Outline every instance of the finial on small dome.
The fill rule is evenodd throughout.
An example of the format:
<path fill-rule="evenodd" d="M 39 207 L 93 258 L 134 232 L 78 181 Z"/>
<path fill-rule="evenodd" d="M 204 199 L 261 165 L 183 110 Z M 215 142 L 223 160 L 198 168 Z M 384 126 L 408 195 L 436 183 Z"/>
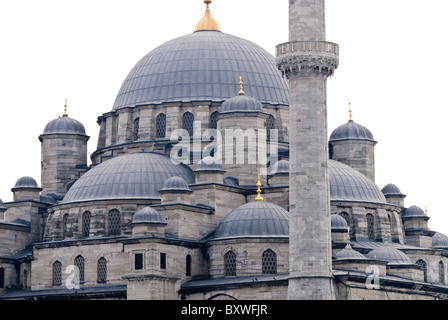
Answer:
<path fill-rule="evenodd" d="M 352 115 L 351 103 L 349 103 L 349 113 L 350 117 L 349 118 L 349 122 L 353 122 Z"/>
<path fill-rule="evenodd" d="M 240 88 L 239 95 L 244 95 L 245 93 L 243 90 L 243 85 L 242 76 L 239 77 L 240 80 L 239 85 L 240 83 Z"/>
<path fill-rule="evenodd" d="M 68 117 L 67 110 L 67 99 L 65 99 L 64 112 L 63 117 Z"/>
<path fill-rule="evenodd" d="M 425 205 L 425 215 L 428 216 L 427 207 L 427 205 Z"/>
<path fill-rule="evenodd" d="M 261 202 L 265 200 L 261 197 L 261 191 L 260 186 L 261 188 L 260 174 L 258 174 L 258 180 L 256 186 L 258 187 L 257 194 L 258 192 L 258 196 L 254 199 L 256 200 L 254 201 Z"/>
<path fill-rule="evenodd" d="M 212 2 L 211 0 L 203 0 L 206 5 L 206 10 L 204 15 L 201 19 L 197 24 L 194 31 L 221 31 L 220 28 L 219 23 L 212 17 L 209 6 Z"/>

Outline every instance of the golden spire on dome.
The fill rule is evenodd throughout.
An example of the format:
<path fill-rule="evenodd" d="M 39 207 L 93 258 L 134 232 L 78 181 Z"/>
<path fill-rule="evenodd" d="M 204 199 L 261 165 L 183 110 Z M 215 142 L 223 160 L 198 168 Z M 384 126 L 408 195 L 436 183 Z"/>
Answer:
<path fill-rule="evenodd" d="M 239 85 L 240 83 L 240 88 L 239 95 L 244 95 L 245 93 L 243 90 L 243 85 L 242 76 L 239 77 L 240 80 Z"/>
<path fill-rule="evenodd" d="M 64 112 L 63 117 L 68 117 L 67 110 L 67 99 L 65 99 Z"/>
<path fill-rule="evenodd" d="M 206 5 L 206 10 L 204 15 L 201 19 L 197 24 L 195 28 L 195 32 L 198 31 L 221 31 L 220 28 L 219 23 L 215 20 L 211 14 L 209 7 L 209 4 L 213 2 L 210 0 L 203 0 Z"/>
<path fill-rule="evenodd" d="M 254 199 L 256 200 L 254 201 L 261 202 L 265 200 L 261 197 L 261 191 L 260 186 L 261 188 L 260 174 L 258 174 L 258 180 L 256 186 L 258 187 L 257 194 L 258 192 L 258 196 Z"/>
<path fill-rule="evenodd" d="M 352 115 L 351 103 L 349 103 L 349 113 L 350 117 L 349 118 L 349 122 L 353 122 Z"/>

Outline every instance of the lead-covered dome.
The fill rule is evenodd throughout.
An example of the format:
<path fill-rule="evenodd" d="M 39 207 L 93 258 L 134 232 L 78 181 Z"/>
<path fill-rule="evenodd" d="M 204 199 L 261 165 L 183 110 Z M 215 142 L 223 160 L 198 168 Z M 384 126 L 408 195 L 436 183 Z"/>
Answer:
<path fill-rule="evenodd" d="M 373 137 L 371 131 L 365 127 L 353 121 L 350 121 L 345 124 L 335 129 L 332 133 L 329 140 L 330 142 L 348 140 L 365 140 L 369 141 L 376 142 Z"/>
<path fill-rule="evenodd" d="M 146 207 L 136 212 L 133 217 L 132 224 L 160 224 L 165 225 L 167 224 L 163 216 L 156 210 L 150 207 Z"/>
<path fill-rule="evenodd" d="M 244 95 L 238 95 L 227 100 L 222 104 L 221 108 L 220 113 L 243 112 L 262 112 L 263 108 L 260 101 L 250 96 Z"/>
<path fill-rule="evenodd" d="M 247 94 L 257 99 L 262 103 L 278 105 L 289 105 L 289 91 L 287 79 L 282 76 L 276 65 L 275 58 L 265 50 L 252 42 L 235 36 L 217 31 L 199 31 L 172 40 L 165 43 L 150 52 L 140 60 L 130 72 L 121 87 L 114 103 L 113 110 L 147 104 L 158 104 L 166 102 L 178 102 L 205 101 L 222 102 L 236 95 L 239 89 L 238 82 L 239 76 L 243 77 L 246 84 L 244 88 Z"/>
<path fill-rule="evenodd" d="M 163 186 L 165 181 L 174 176 L 177 176 L 183 179 L 189 184 L 194 183 L 194 175 L 192 170 L 187 166 L 183 164 L 173 164 L 168 157 L 155 153 L 135 153 L 121 156 L 108 160 L 94 167 L 78 179 L 69 190 L 62 201 L 64 203 L 95 200 L 124 199 L 161 199 L 159 191 Z"/>
<path fill-rule="evenodd" d="M 45 127 L 42 135 L 57 134 L 69 134 L 82 135 L 86 135 L 85 129 L 82 123 L 74 119 L 67 116 L 63 116 L 49 122 Z"/>
<path fill-rule="evenodd" d="M 413 263 L 407 255 L 401 251 L 395 248 L 386 245 L 375 249 L 369 252 L 366 256 L 369 258 L 382 261 L 385 261 L 392 265 L 412 265 Z"/>
<path fill-rule="evenodd" d="M 289 213 L 281 207 L 275 204 L 263 201 L 247 203 L 230 212 L 217 227 L 214 237 L 215 240 L 222 239 L 244 238 L 277 237 L 289 237 Z"/>

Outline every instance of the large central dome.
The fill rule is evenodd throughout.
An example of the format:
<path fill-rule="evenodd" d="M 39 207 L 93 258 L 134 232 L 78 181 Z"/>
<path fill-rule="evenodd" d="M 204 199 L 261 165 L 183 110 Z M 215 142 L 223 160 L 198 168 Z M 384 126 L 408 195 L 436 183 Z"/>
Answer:
<path fill-rule="evenodd" d="M 236 95 L 239 89 L 239 76 L 243 77 L 245 85 L 244 89 L 246 93 L 264 103 L 276 105 L 289 105 L 289 92 L 287 79 L 283 78 L 275 63 L 275 58 L 265 50 L 252 42 L 218 31 L 198 31 L 166 42 L 143 57 L 131 71 L 125 80 L 116 98 L 113 110 L 147 104 L 158 104 L 166 102 L 179 102 L 202 101 L 222 102 Z"/>

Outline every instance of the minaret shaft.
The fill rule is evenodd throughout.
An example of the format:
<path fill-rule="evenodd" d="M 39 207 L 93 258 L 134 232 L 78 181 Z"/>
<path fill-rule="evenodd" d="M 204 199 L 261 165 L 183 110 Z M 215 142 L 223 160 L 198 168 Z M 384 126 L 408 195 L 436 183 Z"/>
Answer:
<path fill-rule="evenodd" d="M 290 271 L 288 293 L 288 299 L 334 299 L 332 275 L 330 203 L 328 160 L 327 107 L 327 77 L 331 75 L 338 64 L 338 45 L 325 42 L 325 0 L 290 0 L 290 42 L 277 46 L 277 60 L 280 70 L 288 77 L 290 86 Z"/>

